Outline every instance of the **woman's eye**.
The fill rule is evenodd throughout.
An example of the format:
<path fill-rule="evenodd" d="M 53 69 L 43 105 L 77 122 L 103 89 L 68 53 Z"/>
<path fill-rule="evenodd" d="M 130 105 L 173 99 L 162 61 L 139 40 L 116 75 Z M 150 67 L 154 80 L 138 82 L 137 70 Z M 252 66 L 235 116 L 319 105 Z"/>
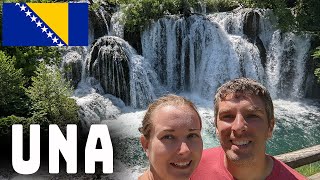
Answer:
<path fill-rule="evenodd" d="M 174 139 L 174 136 L 172 135 L 166 135 L 161 138 L 162 139 Z"/>

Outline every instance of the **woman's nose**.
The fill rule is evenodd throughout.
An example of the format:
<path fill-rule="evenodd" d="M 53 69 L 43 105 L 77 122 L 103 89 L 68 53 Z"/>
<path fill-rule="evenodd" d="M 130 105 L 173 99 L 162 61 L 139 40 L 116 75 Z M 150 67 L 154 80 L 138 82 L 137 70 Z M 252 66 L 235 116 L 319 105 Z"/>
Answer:
<path fill-rule="evenodd" d="M 190 149 L 187 143 L 185 142 L 181 142 L 178 152 L 179 155 L 182 155 L 190 153 Z"/>

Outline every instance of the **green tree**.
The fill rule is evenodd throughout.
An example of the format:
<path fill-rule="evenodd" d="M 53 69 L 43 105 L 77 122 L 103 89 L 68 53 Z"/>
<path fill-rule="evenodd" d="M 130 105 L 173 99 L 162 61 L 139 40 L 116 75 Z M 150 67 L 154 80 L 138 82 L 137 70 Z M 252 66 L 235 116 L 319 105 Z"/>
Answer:
<path fill-rule="evenodd" d="M 22 68 L 23 75 L 28 79 L 26 80 L 30 80 L 31 77 L 35 75 L 34 73 L 36 69 L 40 62 L 39 59 L 43 60 L 48 64 L 56 65 L 60 63 L 61 59 L 61 53 L 59 49 L 55 47 L 34 47 L 30 46 L 32 47 L 1 47 L 0 49 L 2 50 L 8 55 L 13 57 L 14 56 L 16 60 L 15 63 L 15 67 L 18 68 Z"/>
<path fill-rule="evenodd" d="M 10 115 L 21 115 L 26 113 L 28 104 L 28 100 L 24 94 L 24 92 L 23 85 L 25 81 L 22 75 L 22 71 L 21 69 L 17 69 L 14 67 L 15 59 L 5 55 L 4 52 L 0 51 L 0 107 L 0 116 L 4 117 Z"/>
<path fill-rule="evenodd" d="M 79 118 L 77 113 L 78 107 L 74 99 L 70 98 L 72 91 L 70 84 L 63 79 L 61 74 L 59 70 L 54 66 L 49 67 L 44 64 L 46 63 L 41 63 L 36 71 L 36 76 L 32 78 L 33 83 L 26 91 L 32 102 L 32 107 L 35 112 L 33 114 L 42 114 L 45 116 L 49 123 L 57 124 L 63 127 L 67 124 L 78 123 Z M 41 122 L 37 122 L 41 124 Z"/>
<path fill-rule="evenodd" d="M 318 0 L 298 0 L 295 9 L 295 13 L 297 22 L 300 30 L 303 31 L 315 32 L 319 32 L 320 28 L 319 23 L 320 25 L 320 10 L 319 12 L 320 6 L 320 1 Z"/>
<path fill-rule="evenodd" d="M 182 14 L 187 16 L 190 15 L 191 8 L 197 9 L 202 0 L 119 0 L 118 2 L 123 10 L 124 16 L 123 21 L 128 31 L 135 32 L 143 30 L 149 23 L 162 17 L 167 14 Z"/>

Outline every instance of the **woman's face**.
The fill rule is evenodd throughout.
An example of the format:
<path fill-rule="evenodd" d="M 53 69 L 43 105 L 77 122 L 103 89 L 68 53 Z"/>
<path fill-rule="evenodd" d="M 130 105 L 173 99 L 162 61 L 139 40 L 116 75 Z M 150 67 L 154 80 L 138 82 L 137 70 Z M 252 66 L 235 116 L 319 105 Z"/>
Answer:
<path fill-rule="evenodd" d="M 177 106 L 171 105 L 167 105 L 156 109 L 151 116 L 152 126 L 149 139 L 145 139 L 142 135 L 141 140 L 144 149 L 150 162 L 150 169 L 155 179 L 164 179 L 168 180 L 172 179 L 176 180 L 183 179 L 188 179 L 197 166 L 201 158 L 203 147 L 201 132 L 200 120 L 196 112 L 190 107 L 186 105 Z"/>

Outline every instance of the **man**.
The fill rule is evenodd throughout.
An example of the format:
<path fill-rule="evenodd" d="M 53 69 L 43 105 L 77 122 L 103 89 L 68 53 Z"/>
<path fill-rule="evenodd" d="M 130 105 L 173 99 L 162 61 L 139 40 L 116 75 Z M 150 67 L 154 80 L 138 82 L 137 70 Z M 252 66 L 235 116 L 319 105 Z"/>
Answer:
<path fill-rule="evenodd" d="M 269 93 L 266 88 L 256 81 L 246 78 L 239 78 L 230 81 L 222 85 L 217 91 L 215 97 L 214 116 L 217 136 L 220 141 L 221 147 L 204 150 L 200 164 L 191 177 L 192 180 L 220 179 L 255 180 L 265 179 L 269 180 L 274 179 L 307 179 L 285 164 L 266 154 L 266 141 L 271 138 L 275 122 L 274 117 L 273 104 Z"/>

